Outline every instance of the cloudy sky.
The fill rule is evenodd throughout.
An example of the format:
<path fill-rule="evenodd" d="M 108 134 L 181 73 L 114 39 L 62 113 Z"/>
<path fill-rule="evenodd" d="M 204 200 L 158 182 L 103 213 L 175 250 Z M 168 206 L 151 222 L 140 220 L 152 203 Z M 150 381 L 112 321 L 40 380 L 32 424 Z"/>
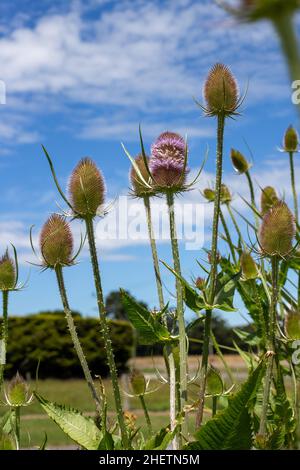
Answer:
<path fill-rule="evenodd" d="M 107 187 L 107 201 L 114 201 L 108 221 L 120 214 L 123 221 L 125 212 L 118 210 L 118 197 L 127 195 L 129 162 L 121 147 L 122 141 L 133 156 L 139 151 L 137 124 L 141 123 L 147 148 L 163 130 L 173 130 L 189 136 L 191 176 L 200 166 L 208 145 L 209 154 L 205 169 L 193 191 L 186 194 L 178 203 L 203 203 L 199 190 L 212 182 L 214 168 L 215 120 L 204 117 L 192 98 L 201 99 L 203 81 L 210 67 L 216 62 L 228 63 L 238 80 L 241 92 L 249 85 L 241 116 L 227 125 L 225 143 L 225 179 L 234 193 L 236 208 L 246 211 L 238 195 L 248 196 L 245 179 L 233 173 L 228 156 L 231 147 L 237 148 L 253 159 L 253 175 L 258 185 L 273 184 L 289 200 L 289 174 L 286 156 L 276 151 L 288 124 L 298 125 L 295 109 L 291 102 L 291 89 L 278 42 L 269 24 L 239 25 L 211 0 L 134 0 L 126 1 L 84 0 L 64 1 L 2 0 L 0 6 L 0 79 L 6 88 L 6 104 L 0 105 L 0 163 L 1 185 L 0 212 L 0 248 L 2 253 L 11 241 L 17 246 L 21 263 L 21 276 L 24 280 L 31 271 L 27 288 L 11 297 L 11 312 L 20 314 L 61 307 L 53 272 L 40 273 L 38 268 L 30 267 L 27 261 L 34 261 L 29 244 L 29 227 L 34 224 L 36 243 L 41 225 L 52 211 L 60 211 L 61 202 L 54 187 L 46 161 L 41 151 L 41 144 L 45 145 L 53 158 L 61 184 L 65 188 L 71 170 L 80 158 L 87 155 L 95 159 L 105 176 Z M 149 248 L 146 240 L 128 239 L 119 240 L 98 240 L 99 255 L 102 260 L 103 281 L 105 293 L 123 287 L 153 306 L 157 305 Z M 71 306 L 87 315 L 95 315 L 91 272 L 85 250 L 78 265 L 65 271 Z M 190 251 L 182 244 L 182 263 L 185 276 L 189 278 L 199 274 L 195 260 L 204 257 L 200 250 Z M 204 205 L 205 245 L 209 247 L 211 207 Z M 159 244 L 160 257 L 170 263 L 169 241 L 163 239 Z M 167 289 L 165 298 L 173 302 L 173 279 L 163 270 Z M 227 316 L 232 324 L 241 322 L 241 317 L 235 313 Z M 75 224 L 73 228 L 76 241 L 83 228 Z M 128 200 L 129 209 L 137 201 Z M 192 228 L 192 220 L 186 224 Z"/>

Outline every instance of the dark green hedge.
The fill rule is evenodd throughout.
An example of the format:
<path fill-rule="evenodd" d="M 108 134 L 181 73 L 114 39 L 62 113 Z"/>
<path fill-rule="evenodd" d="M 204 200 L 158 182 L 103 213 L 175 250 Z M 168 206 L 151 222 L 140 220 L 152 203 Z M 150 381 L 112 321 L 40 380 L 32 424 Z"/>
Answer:
<path fill-rule="evenodd" d="M 36 371 L 40 359 L 39 378 L 54 377 L 61 378 L 82 377 L 82 372 L 67 328 L 65 316 L 60 312 L 48 313 L 9 318 L 9 339 L 8 343 L 6 377 L 12 376 L 17 370 L 23 375 L 30 373 L 34 378 Z M 103 376 L 108 373 L 105 357 L 105 352 L 97 319 L 91 318 L 82 318 L 79 314 L 75 314 L 74 318 L 80 340 L 92 373 Z M 110 320 L 111 335 L 118 371 L 126 369 L 126 363 L 133 354 L 134 348 L 134 335 L 131 325 L 126 321 Z"/>

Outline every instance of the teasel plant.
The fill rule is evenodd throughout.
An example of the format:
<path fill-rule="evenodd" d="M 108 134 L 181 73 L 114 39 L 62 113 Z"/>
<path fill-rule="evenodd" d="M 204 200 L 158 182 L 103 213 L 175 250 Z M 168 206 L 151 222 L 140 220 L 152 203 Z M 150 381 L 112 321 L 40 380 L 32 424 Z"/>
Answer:
<path fill-rule="evenodd" d="M 205 81 L 203 92 L 205 105 L 203 105 L 197 101 L 198 106 L 202 109 L 207 117 L 215 117 L 217 120 L 217 137 L 216 160 L 216 175 L 214 187 L 215 193 L 211 248 L 211 261 L 210 280 L 208 296 L 208 302 L 211 307 L 213 306 L 216 291 L 217 269 L 218 235 L 220 212 L 222 184 L 223 160 L 223 147 L 225 123 L 227 118 L 234 118 L 239 114 L 238 110 L 243 101 L 244 97 L 240 97 L 237 83 L 235 78 L 228 67 L 223 64 L 217 63 L 211 69 Z M 211 308 L 206 310 L 204 329 L 204 337 L 202 358 L 200 376 L 199 401 L 199 406 L 196 419 L 196 428 L 200 427 L 202 423 L 205 397 L 206 381 L 208 367 L 209 347 L 211 335 L 211 328 L 212 308 Z"/>
<path fill-rule="evenodd" d="M 130 375 L 130 384 L 134 395 L 127 393 L 128 397 L 138 397 L 139 400 L 144 413 L 146 423 L 149 436 L 153 435 L 153 429 L 151 419 L 146 405 L 145 398 L 146 395 L 154 392 L 149 390 L 149 381 L 146 381 L 145 377 L 138 369 L 132 369 Z"/>
<path fill-rule="evenodd" d="M 277 318 L 278 301 L 280 297 L 279 274 L 279 270 L 280 262 L 289 258 L 295 250 L 294 241 L 296 233 L 296 228 L 294 216 L 284 201 L 279 201 L 272 206 L 265 214 L 261 223 L 258 239 L 258 243 L 261 255 L 269 260 L 271 264 L 271 296 L 267 330 L 267 350 L 266 355 L 268 360 L 263 393 L 262 407 L 258 434 L 260 439 L 265 441 L 267 437 L 267 416 L 270 404 L 270 395 L 273 377 L 274 360 L 278 367 L 279 362 L 276 336 L 278 327 Z"/>
<path fill-rule="evenodd" d="M 8 249 L 6 250 L 4 254 L 0 259 L 0 290 L 2 293 L 2 318 L 0 342 L 0 393 L 2 389 L 4 380 L 4 372 L 5 368 L 8 339 L 8 301 L 10 292 L 19 291 L 26 285 L 24 284 L 18 284 L 18 273 L 19 273 L 17 252 L 14 246 L 12 244 L 13 254 L 13 259 L 10 255 Z"/>
<path fill-rule="evenodd" d="M 101 332 L 105 346 L 106 356 L 112 382 L 116 413 L 121 435 L 122 441 L 125 448 L 129 448 L 130 444 L 125 422 L 122 404 L 120 389 L 118 381 L 118 373 L 115 361 L 107 318 L 106 312 L 99 264 L 98 260 L 94 228 L 94 221 L 96 217 L 103 217 L 107 214 L 104 207 L 105 197 L 105 182 L 101 172 L 90 158 L 82 158 L 70 175 L 68 188 L 69 198 L 65 195 L 58 181 L 51 158 L 44 146 L 43 150 L 47 159 L 57 189 L 62 198 L 72 212 L 67 214 L 73 218 L 84 222 L 86 230 L 87 237 L 95 287 Z"/>
<path fill-rule="evenodd" d="M 41 231 L 39 243 L 40 255 L 38 255 L 33 243 L 32 232 L 33 226 L 30 231 L 30 240 L 32 249 L 36 257 L 40 260 L 40 264 L 32 263 L 39 267 L 44 271 L 49 269 L 54 271 L 69 331 L 75 350 L 82 368 L 83 373 L 96 407 L 98 418 L 101 419 L 102 413 L 102 400 L 93 380 L 86 358 L 76 331 L 76 327 L 70 307 L 64 280 L 63 270 L 67 267 L 73 266 L 82 248 L 84 240 L 82 239 L 77 253 L 73 253 L 74 242 L 70 226 L 65 217 L 58 214 L 52 214 L 44 224 Z"/>

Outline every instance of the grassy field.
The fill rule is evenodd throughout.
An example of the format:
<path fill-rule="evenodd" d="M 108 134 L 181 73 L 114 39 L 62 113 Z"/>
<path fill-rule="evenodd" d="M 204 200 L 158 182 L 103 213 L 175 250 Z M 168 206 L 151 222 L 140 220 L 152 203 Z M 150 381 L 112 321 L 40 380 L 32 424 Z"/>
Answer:
<path fill-rule="evenodd" d="M 35 399 L 28 407 L 22 409 L 22 426 L 21 439 L 23 447 L 39 447 L 47 434 L 47 447 L 70 446 L 74 444 L 45 414 Z M 49 379 L 38 381 L 37 390 L 43 397 L 61 404 L 67 404 L 88 414 L 93 414 L 94 408 L 86 383 L 81 379 L 59 380 Z M 155 358 L 155 366 L 151 358 L 136 358 L 133 365 L 144 372 L 150 380 L 150 388 L 155 391 L 146 397 L 147 404 L 150 411 L 153 427 L 156 431 L 169 423 L 168 411 L 168 398 L 169 390 L 168 385 L 162 384 L 155 377 L 155 367 L 164 374 L 164 363 L 163 358 Z M 138 399 L 127 397 L 125 391 L 131 392 L 127 376 L 123 375 L 120 381 L 124 403 L 124 409 L 129 410 L 136 416 L 136 426 L 142 428 L 146 434 L 144 417 L 139 405 Z M 245 372 L 245 365 L 238 356 L 227 356 L 227 361 L 239 381 Z M 113 400 L 110 380 L 106 379 L 104 383 L 110 410 L 113 410 Z M 191 383 L 189 393 L 191 402 L 197 399 L 197 385 Z M 189 365 L 191 377 L 196 371 L 198 363 L 196 358 L 191 358 Z M 222 371 L 225 381 L 227 377 L 223 367 L 218 358 L 212 358 L 212 363 Z M 110 423 L 114 422 L 114 412 L 110 411 L 109 417 Z M 5 407 L 1 406 L 0 411 L 2 415 L 5 411 Z M 34 381 L 30 388 L 37 388 Z M 191 431 L 193 426 L 194 419 L 191 419 Z"/>

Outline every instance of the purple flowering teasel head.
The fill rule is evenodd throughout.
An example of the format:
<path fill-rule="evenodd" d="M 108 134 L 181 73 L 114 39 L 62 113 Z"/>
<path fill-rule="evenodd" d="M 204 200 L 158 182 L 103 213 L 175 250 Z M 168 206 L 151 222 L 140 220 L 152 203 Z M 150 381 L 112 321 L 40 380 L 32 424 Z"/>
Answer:
<path fill-rule="evenodd" d="M 151 156 L 149 162 L 149 167 L 153 180 L 153 185 L 158 192 L 165 192 L 170 191 L 175 192 L 179 192 L 183 190 L 188 172 L 186 165 L 187 151 L 187 146 L 183 137 L 176 133 L 167 131 L 161 134 L 151 146 Z"/>

